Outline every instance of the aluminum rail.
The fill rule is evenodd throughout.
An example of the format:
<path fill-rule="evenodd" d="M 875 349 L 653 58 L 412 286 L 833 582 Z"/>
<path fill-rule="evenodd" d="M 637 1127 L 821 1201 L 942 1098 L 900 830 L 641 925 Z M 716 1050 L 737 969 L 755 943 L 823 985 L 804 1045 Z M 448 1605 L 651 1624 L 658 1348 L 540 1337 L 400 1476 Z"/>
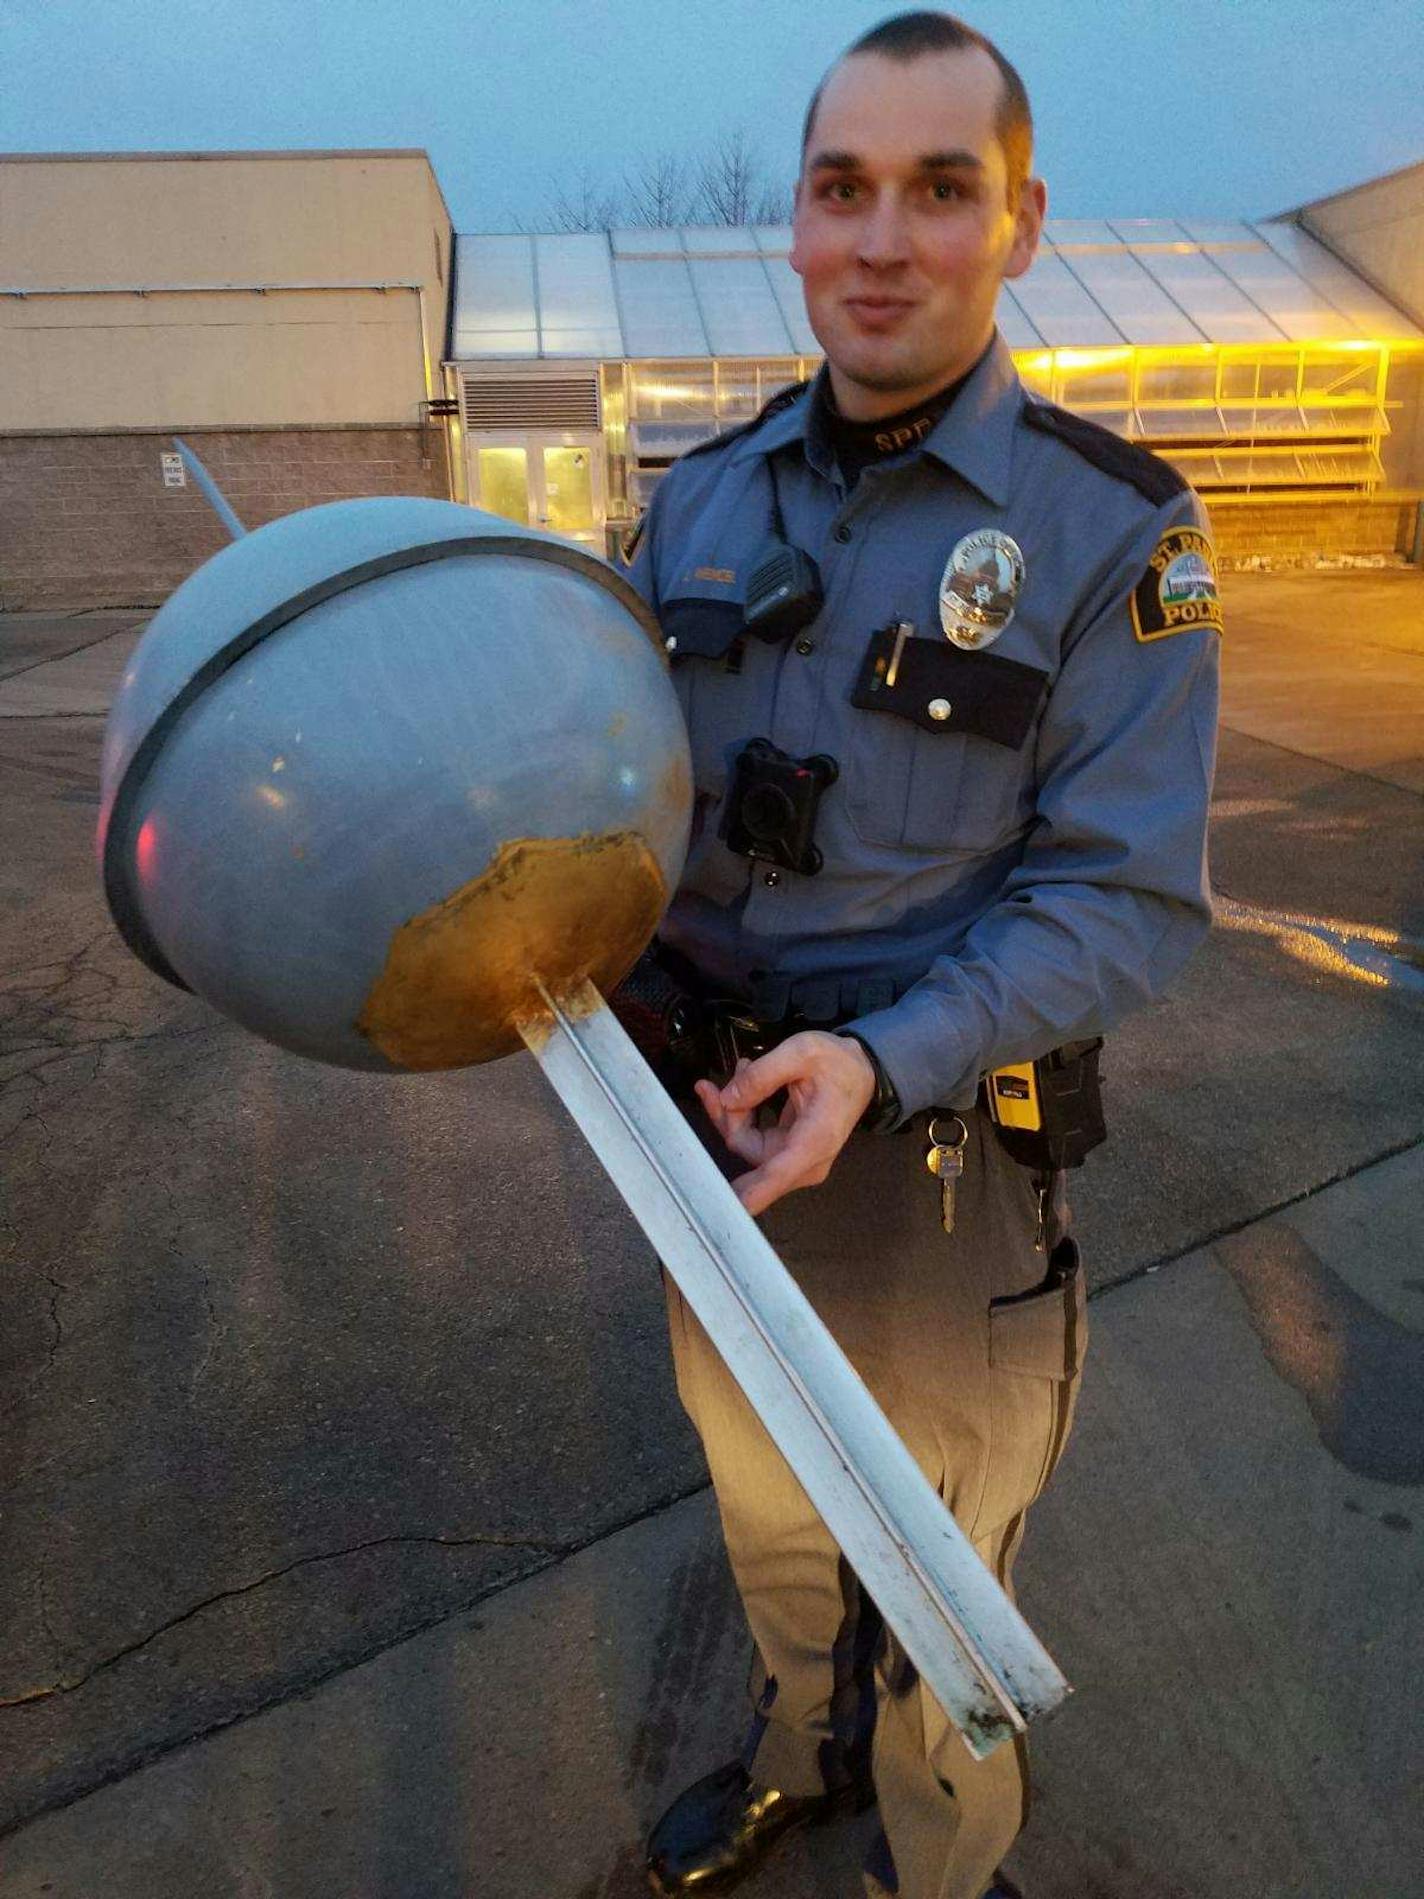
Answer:
<path fill-rule="evenodd" d="M 917 1670 L 978 1759 L 1066 1698 L 1068 1684 L 933 1489 L 818 1316 L 591 984 L 556 999 L 539 987 L 548 1011 L 520 1024 L 522 1035 Z"/>

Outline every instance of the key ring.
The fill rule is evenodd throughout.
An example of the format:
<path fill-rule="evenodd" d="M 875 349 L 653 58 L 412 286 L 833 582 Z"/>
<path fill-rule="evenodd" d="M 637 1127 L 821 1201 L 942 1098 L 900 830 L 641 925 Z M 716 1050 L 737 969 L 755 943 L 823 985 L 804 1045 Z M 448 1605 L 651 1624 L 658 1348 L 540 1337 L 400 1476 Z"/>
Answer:
<path fill-rule="evenodd" d="M 927 1131 L 927 1136 L 931 1147 L 956 1149 L 966 1144 L 968 1137 L 967 1126 L 960 1115 L 954 1114 L 947 1117 L 932 1116 Z M 942 1118 L 946 1118 L 952 1124 L 959 1128 L 958 1138 L 946 1139 L 936 1135 L 936 1129 Z"/>

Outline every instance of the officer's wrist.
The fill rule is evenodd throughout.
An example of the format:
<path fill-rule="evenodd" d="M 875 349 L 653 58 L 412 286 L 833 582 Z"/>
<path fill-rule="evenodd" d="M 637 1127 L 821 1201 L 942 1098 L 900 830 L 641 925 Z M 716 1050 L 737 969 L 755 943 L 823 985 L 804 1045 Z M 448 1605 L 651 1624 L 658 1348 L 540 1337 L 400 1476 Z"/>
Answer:
<path fill-rule="evenodd" d="M 902 1112 L 901 1103 L 893 1083 L 875 1051 L 865 1039 L 852 1030 L 845 1029 L 836 1031 L 843 1038 L 855 1041 L 868 1058 L 874 1075 L 875 1089 L 870 1102 L 857 1124 L 858 1129 L 881 1132 L 889 1130 L 900 1120 Z"/>

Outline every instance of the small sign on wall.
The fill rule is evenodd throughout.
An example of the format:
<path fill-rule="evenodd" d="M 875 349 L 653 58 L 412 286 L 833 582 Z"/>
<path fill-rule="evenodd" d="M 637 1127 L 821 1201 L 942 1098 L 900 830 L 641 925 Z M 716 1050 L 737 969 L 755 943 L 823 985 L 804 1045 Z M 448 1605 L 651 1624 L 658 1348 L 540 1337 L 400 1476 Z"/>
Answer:
<path fill-rule="evenodd" d="M 177 489 L 185 488 L 187 484 L 187 474 L 181 455 L 175 452 L 164 452 L 160 457 L 164 488 Z"/>

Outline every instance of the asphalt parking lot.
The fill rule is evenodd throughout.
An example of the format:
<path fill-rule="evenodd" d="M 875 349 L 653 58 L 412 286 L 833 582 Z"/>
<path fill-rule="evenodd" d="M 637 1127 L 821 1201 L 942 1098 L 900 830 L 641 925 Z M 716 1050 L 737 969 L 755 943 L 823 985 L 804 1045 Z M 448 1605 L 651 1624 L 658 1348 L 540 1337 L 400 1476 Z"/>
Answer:
<path fill-rule="evenodd" d="M 745 1648 L 696 1443 L 675 1401 L 649 1250 L 526 1057 L 463 1073 L 388 1081 L 319 1069 L 260 1045 L 139 967 L 107 923 L 91 857 L 101 719 L 143 615 L 0 616 L 0 1157 L 0 1339 L 7 1399 L 0 1449 L 0 1890 L 6 1899 L 349 1899 L 633 1899 L 642 1829 L 676 1787 L 725 1758 L 738 1734 Z M 1114 1039 L 1107 1075 L 1114 1139 L 1086 1168 L 1077 1199 L 1093 1285 L 1093 1346 L 1073 1447 L 1031 1531 L 1022 1566 L 1025 1611 L 1079 1691 L 1036 1744 L 1039 1809 L 1011 1864 L 1033 1899 L 1413 1899 L 1424 1847 L 1417 1797 L 1424 1751 L 1407 1675 L 1420 1653 L 1424 1459 L 1424 879 L 1424 573 L 1395 569 L 1228 577 L 1225 703 L 1212 844 L 1218 926 L 1177 991 Z M 747 1892 L 782 1899 L 857 1893 L 854 1828 L 793 1842 Z"/>

